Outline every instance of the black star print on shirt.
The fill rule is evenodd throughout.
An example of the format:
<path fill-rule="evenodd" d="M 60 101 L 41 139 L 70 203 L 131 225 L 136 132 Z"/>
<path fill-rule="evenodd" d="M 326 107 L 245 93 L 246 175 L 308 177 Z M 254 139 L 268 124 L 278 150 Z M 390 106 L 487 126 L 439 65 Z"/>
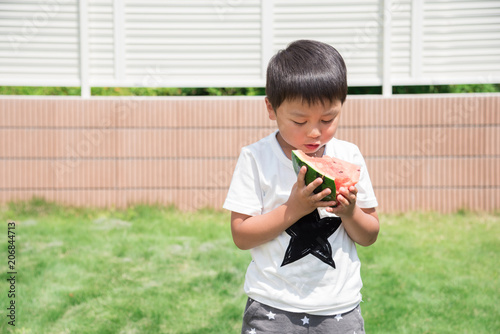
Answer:
<path fill-rule="evenodd" d="M 332 250 L 331 245 L 327 239 L 337 230 L 341 223 L 340 217 L 332 217 L 320 218 L 318 211 L 314 211 L 300 219 L 285 231 L 291 236 L 291 238 L 281 266 L 292 263 L 310 254 L 336 269 L 335 263 L 332 257 Z"/>

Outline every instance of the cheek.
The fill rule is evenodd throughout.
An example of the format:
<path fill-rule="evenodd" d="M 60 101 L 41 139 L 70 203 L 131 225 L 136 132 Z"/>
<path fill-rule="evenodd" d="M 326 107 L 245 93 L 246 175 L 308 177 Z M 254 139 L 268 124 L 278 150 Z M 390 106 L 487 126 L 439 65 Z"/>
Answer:
<path fill-rule="evenodd" d="M 335 135 L 337 128 L 337 123 L 334 123 L 334 124 L 326 129 L 325 134 L 330 137 L 333 137 Z"/>
<path fill-rule="evenodd" d="M 295 127 L 287 127 L 279 131 L 282 133 L 282 136 L 286 141 L 294 146 L 298 140 L 300 142 L 304 136 L 304 134 L 301 128 Z"/>
<path fill-rule="evenodd" d="M 291 122 L 289 122 L 285 121 L 280 124 L 281 125 L 279 128 L 282 133 L 293 134 L 291 135 L 299 133 L 300 130 L 301 129 Z"/>
<path fill-rule="evenodd" d="M 300 138 L 306 136 L 307 136 L 307 129 L 304 127 L 295 127 L 293 128 L 292 128 L 290 133 L 296 138 Z"/>

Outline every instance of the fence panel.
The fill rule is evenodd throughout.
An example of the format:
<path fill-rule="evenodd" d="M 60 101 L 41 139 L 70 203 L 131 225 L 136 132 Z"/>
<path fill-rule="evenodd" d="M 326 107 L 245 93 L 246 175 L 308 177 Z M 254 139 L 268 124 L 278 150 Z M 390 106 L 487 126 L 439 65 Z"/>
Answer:
<path fill-rule="evenodd" d="M 82 96 L 88 97 L 92 86 L 167 87 L 248 87 L 265 85 L 265 68 L 271 56 L 292 41 L 301 38 L 317 39 L 335 45 L 347 60 L 349 86 L 384 85 L 384 94 L 391 95 L 391 85 L 479 83 L 500 83 L 500 1 L 378 0 L 335 1 L 229 0 L 140 1 L 136 0 L 48 0 L 36 3 L 29 0 L 1 0 L 0 5 L 0 85 L 82 86 Z"/>
<path fill-rule="evenodd" d="M 173 204 L 184 210 L 192 210 L 208 206 L 221 209 L 241 147 L 260 139 L 275 130 L 275 124 L 268 119 L 263 98 L 100 98 L 0 97 L 0 203 L 39 196 L 66 204 L 108 207 L 144 203 Z M 380 205 L 379 211 L 394 212 L 413 210 L 432 210 L 447 212 L 465 208 L 491 211 L 500 210 L 500 94 L 433 95 L 432 96 L 362 97 L 349 96 L 345 104 L 337 137 L 357 144 L 365 157 Z"/>

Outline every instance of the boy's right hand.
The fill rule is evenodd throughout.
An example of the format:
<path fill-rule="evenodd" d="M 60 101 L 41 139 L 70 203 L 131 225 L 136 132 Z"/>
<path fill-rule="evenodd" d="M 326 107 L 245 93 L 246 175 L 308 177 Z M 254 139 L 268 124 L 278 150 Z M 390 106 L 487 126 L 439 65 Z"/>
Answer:
<path fill-rule="evenodd" d="M 326 207 L 326 211 L 332 211 L 331 208 L 337 204 L 336 201 L 322 201 L 323 198 L 331 193 L 330 189 L 325 189 L 319 193 L 314 193 L 314 190 L 324 181 L 320 178 L 316 179 L 308 185 L 305 184 L 305 175 L 307 171 L 306 167 L 302 165 L 297 177 L 297 181 L 294 185 L 287 203 L 288 207 L 292 214 L 297 217 L 297 220 L 308 214 L 319 207 Z"/>

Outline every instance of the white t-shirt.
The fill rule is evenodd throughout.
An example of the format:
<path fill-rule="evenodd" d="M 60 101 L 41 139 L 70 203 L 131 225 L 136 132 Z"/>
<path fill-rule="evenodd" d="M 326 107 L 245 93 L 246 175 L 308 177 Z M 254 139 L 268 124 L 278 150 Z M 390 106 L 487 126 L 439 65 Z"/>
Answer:
<path fill-rule="evenodd" d="M 361 289 L 360 264 L 355 245 L 342 226 L 340 218 L 319 208 L 303 218 L 273 240 L 250 250 L 252 258 L 246 273 L 244 289 L 249 297 L 270 306 L 291 312 L 301 312 L 318 315 L 333 315 L 347 312 L 355 308 L 361 300 Z M 286 202 L 297 179 L 291 160 L 286 157 L 276 138 L 277 131 L 262 139 L 242 149 L 233 176 L 226 200 L 223 207 L 228 210 L 252 216 L 265 214 Z M 369 176 L 364 159 L 356 145 L 333 138 L 326 146 L 325 155 L 332 156 L 361 166 L 360 180 L 357 185 L 357 205 L 362 208 L 372 208 L 378 205 Z M 309 226 L 314 226 L 317 230 L 311 231 Z"/>

